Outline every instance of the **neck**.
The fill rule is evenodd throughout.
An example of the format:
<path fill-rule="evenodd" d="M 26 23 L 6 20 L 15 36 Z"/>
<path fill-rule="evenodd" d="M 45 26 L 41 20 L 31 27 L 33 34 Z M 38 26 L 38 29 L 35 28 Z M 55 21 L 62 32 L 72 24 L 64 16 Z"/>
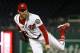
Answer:
<path fill-rule="evenodd" d="M 25 17 L 20 16 L 21 21 L 22 20 L 27 18 Z"/>

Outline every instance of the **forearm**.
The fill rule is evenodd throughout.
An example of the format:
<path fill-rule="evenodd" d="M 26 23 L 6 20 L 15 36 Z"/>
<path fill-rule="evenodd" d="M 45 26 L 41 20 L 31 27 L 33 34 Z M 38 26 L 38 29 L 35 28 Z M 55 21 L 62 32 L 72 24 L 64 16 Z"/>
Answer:
<path fill-rule="evenodd" d="M 26 32 L 21 30 L 19 26 L 17 24 L 16 26 L 17 30 L 21 33 L 21 36 L 20 36 L 23 41 L 29 40 L 28 39 L 28 38 L 26 34 L 28 33 Z"/>
<path fill-rule="evenodd" d="M 49 44 L 48 35 L 47 31 L 44 25 L 40 25 L 42 26 L 39 26 L 39 29 L 42 31 L 46 44 Z"/>

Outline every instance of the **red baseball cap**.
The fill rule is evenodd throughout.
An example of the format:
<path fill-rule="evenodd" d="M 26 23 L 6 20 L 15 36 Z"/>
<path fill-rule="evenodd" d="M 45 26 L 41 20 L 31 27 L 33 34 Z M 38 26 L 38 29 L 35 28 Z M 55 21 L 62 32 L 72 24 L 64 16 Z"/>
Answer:
<path fill-rule="evenodd" d="M 18 6 L 18 10 L 21 11 L 27 10 L 27 4 L 25 3 L 19 3 Z"/>

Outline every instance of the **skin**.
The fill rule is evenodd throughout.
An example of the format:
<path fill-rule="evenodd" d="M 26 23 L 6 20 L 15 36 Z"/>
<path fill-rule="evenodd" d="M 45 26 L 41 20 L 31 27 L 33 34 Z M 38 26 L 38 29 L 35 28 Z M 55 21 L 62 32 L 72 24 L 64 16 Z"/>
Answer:
<path fill-rule="evenodd" d="M 18 12 L 20 15 L 20 19 L 24 19 L 28 18 L 29 14 L 27 10 L 23 11 L 25 12 L 18 11 Z"/>

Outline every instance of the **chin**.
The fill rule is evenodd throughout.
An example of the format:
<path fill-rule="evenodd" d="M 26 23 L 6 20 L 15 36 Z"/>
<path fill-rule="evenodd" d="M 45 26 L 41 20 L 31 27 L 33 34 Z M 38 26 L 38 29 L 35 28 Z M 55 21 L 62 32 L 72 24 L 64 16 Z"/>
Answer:
<path fill-rule="evenodd" d="M 24 18 L 26 18 L 25 14 L 23 17 Z"/>

